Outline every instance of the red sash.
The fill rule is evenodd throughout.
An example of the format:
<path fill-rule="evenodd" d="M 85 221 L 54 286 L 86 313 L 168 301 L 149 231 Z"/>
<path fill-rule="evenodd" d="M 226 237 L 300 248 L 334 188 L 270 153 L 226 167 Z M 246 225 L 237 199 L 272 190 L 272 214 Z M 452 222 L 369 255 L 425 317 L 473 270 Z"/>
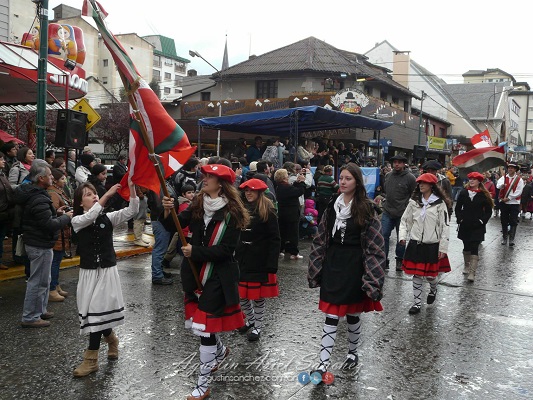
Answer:
<path fill-rule="evenodd" d="M 521 179 L 518 175 L 516 173 L 511 182 L 510 179 L 507 175 L 504 178 L 504 186 L 503 190 L 500 190 L 500 199 L 507 198 L 509 198 L 509 195 L 516 190 L 517 187 L 520 179 Z M 520 196 L 516 198 L 516 200 L 520 200 L 521 196 Z"/>

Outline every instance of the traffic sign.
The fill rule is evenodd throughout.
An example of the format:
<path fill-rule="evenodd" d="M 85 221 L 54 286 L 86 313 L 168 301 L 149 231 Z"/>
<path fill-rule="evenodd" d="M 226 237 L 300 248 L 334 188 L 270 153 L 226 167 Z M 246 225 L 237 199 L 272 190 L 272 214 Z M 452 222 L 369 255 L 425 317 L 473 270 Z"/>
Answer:
<path fill-rule="evenodd" d="M 378 142 L 380 142 L 380 146 L 385 147 L 393 146 L 392 145 L 392 140 L 384 138 L 383 138 Z"/>
<path fill-rule="evenodd" d="M 85 98 L 83 98 L 72 108 L 73 110 L 87 114 L 86 131 L 89 131 L 102 117 L 93 109 Z"/>

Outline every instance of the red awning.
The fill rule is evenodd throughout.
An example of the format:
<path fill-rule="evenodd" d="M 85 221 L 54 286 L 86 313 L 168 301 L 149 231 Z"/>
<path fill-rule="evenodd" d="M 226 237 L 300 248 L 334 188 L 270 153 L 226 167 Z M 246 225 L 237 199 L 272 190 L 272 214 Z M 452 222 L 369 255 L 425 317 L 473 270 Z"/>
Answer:
<path fill-rule="evenodd" d="M 23 141 L 15 137 L 0 129 L 0 140 L 6 143 L 10 141 L 15 141 L 15 142 L 20 144 L 24 143 Z"/>
<path fill-rule="evenodd" d="M 12 105 L 19 104 L 37 104 L 38 53 L 28 47 L 0 41 L 0 105 L 8 104 Z M 69 99 L 79 99 L 87 94 L 88 86 L 85 76 L 85 71 L 77 65 L 72 72 L 64 69 L 62 60 L 49 56 L 47 66 L 47 102 L 65 101 L 67 89 L 66 80 L 69 75 L 69 86 L 68 95 Z"/>

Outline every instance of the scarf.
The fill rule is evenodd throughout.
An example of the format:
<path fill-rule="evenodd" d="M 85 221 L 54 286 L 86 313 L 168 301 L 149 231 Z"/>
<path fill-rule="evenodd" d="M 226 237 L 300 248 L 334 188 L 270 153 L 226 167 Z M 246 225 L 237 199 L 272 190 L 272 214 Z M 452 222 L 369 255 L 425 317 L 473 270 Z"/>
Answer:
<path fill-rule="evenodd" d="M 203 195 L 204 223 L 206 228 L 213 216 L 215 212 L 219 210 L 225 206 L 229 202 L 226 198 L 221 196 L 213 199 L 208 195 Z"/>
<path fill-rule="evenodd" d="M 423 206 L 420 215 L 423 220 L 425 217 L 427 207 L 432 203 L 439 199 L 439 197 L 432 193 L 427 200 L 422 196 L 422 200 Z"/>
<path fill-rule="evenodd" d="M 476 189 L 470 189 L 469 187 L 468 191 L 468 195 L 469 193 L 470 200 L 474 200 L 473 199 L 477 193 L 481 191 L 482 190 Z"/>
<path fill-rule="evenodd" d="M 342 230 L 346 225 L 346 220 L 351 217 L 351 207 L 353 199 L 345 206 L 344 199 L 344 194 L 340 194 L 336 200 L 334 204 L 334 209 L 336 217 L 332 230 L 332 237 L 334 236 L 337 230 Z"/>

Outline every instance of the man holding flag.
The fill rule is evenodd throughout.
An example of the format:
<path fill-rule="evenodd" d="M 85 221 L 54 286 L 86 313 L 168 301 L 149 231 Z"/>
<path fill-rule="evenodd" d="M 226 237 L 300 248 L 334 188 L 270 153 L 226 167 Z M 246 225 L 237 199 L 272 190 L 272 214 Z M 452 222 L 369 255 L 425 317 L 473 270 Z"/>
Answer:
<path fill-rule="evenodd" d="M 510 247 L 514 246 L 514 241 L 518 222 L 518 218 L 520 210 L 520 202 L 522 191 L 524 187 L 523 181 L 517 172 L 519 168 L 515 162 L 509 162 L 507 165 L 508 173 L 499 179 L 496 186 L 500 190 L 499 195 L 499 205 L 501 218 L 502 232 L 502 245 L 507 245 L 508 238 Z"/>

